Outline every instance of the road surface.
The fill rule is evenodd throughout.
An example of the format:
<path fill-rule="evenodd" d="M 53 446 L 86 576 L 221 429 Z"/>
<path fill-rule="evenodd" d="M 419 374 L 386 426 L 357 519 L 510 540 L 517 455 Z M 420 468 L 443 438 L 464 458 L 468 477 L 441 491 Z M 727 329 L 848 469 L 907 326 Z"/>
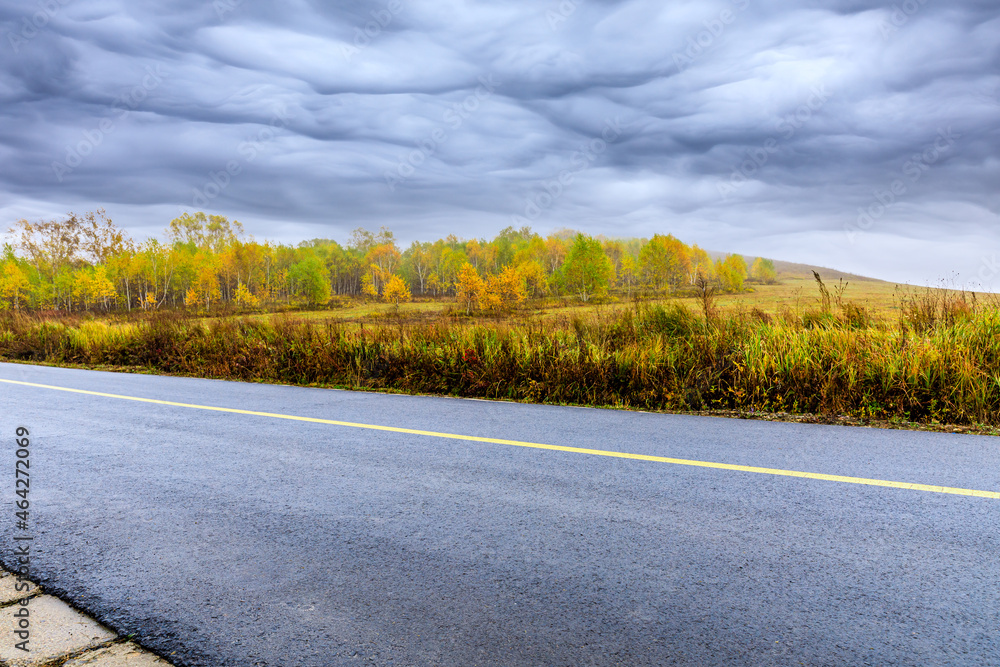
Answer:
<path fill-rule="evenodd" d="M 43 586 L 179 665 L 233 665 L 997 665 L 1000 659 L 1000 440 L 986 437 L 764 422 L 367 393 L 0 364 L 0 466 L 10 471 L 0 488 L 2 561 L 12 564 L 14 428 L 31 429 L 33 572 Z M 858 483 L 845 477 L 918 484 L 916 489 Z M 637 459 L 587 453 L 579 449 L 650 456 Z M 984 492 L 977 495 L 934 491 L 933 487 Z M 774 473 L 781 470 L 815 474 L 797 478 Z M 474 442 L 426 432 L 485 438 Z M 691 464 L 733 464 L 736 469 Z"/>

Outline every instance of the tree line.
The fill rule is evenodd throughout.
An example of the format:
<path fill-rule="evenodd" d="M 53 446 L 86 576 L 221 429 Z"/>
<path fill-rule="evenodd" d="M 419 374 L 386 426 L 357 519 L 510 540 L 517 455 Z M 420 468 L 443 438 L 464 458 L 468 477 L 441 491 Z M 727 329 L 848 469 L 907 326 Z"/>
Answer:
<path fill-rule="evenodd" d="M 567 295 L 586 301 L 616 293 L 630 296 L 638 291 L 665 294 L 700 284 L 726 291 L 741 291 L 747 278 L 763 282 L 777 281 L 773 262 L 759 257 L 750 268 L 739 254 L 713 260 L 705 250 L 668 235 L 655 235 L 650 239 L 608 239 L 563 229 L 544 238 L 527 227 L 503 229 L 495 238 L 463 240 L 453 235 L 434 241 L 415 241 L 401 250 L 392 231 L 384 227 L 375 232 L 361 228 L 354 230 L 345 244 L 321 237 L 293 245 L 255 241 L 238 221 L 201 212 L 181 215 L 166 226 L 163 240 L 152 238 L 137 243 L 101 210 L 80 215 L 70 213 L 64 219 L 33 222 L 21 219 L 10 228 L 0 259 L 0 309 L 78 311 L 87 310 L 124 311 L 179 308 L 207 311 L 220 307 L 262 309 L 284 305 L 321 307 L 339 295 L 398 303 L 417 297 L 453 297 L 467 310 L 508 310 L 530 298 Z"/>

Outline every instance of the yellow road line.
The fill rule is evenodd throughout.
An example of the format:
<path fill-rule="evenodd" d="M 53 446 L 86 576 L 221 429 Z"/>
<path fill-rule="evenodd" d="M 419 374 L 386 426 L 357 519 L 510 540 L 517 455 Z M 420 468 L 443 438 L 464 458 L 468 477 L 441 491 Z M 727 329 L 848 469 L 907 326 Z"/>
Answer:
<path fill-rule="evenodd" d="M 1000 499 L 1000 492 L 988 491 L 826 474 L 702 461 L 574 447 L 430 431 L 281 414 L 185 403 L 129 396 L 11 380 L 0 379 L 3 383 L 160 405 L 314 423 L 466 441 L 479 442 L 592 455 L 743 472 L 829 481 L 834 482 L 905 489 L 920 491 Z"/>

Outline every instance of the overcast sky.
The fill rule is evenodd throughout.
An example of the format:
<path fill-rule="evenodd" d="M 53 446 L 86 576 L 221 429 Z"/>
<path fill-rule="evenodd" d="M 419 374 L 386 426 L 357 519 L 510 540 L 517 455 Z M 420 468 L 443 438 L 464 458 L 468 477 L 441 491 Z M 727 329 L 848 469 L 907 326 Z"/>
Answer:
<path fill-rule="evenodd" d="M 20 0 L 0 0 L 0 224 L 103 208 L 137 238 L 161 234 L 171 217 L 201 209 L 239 219 L 256 238 L 290 242 L 321 236 L 345 241 L 354 227 L 390 226 L 400 240 L 489 237 L 508 225 L 527 225 L 544 234 L 564 226 L 613 237 L 669 233 L 711 249 L 813 263 L 918 285 L 962 280 L 1000 289 L 1000 5 L 996 0 L 741 0 L 670 2 L 647 0 L 484 1 L 422 0 L 257 3 L 246 0 Z"/>

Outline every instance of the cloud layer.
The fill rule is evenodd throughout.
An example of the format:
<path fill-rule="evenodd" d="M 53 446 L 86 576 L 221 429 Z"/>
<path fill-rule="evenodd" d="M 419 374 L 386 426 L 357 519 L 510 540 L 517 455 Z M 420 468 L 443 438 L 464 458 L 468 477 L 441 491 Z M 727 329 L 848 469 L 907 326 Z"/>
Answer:
<path fill-rule="evenodd" d="M 951 278 L 1000 287 L 1000 270 L 983 269 L 1000 249 L 1000 8 L 992 1 L 733 0 L 677 2 L 580 0 L 467 3 L 444 0 L 347 1 L 336 5 L 300 0 L 268 8 L 243 0 L 187 1 L 44 0 L 31 4 L 0 0 L 0 212 L 5 223 L 101 206 L 136 235 L 155 234 L 183 210 L 206 210 L 240 218 L 257 237 L 291 241 L 314 236 L 345 238 L 353 227 L 389 225 L 401 239 L 491 236 L 507 225 L 529 224 L 541 232 L 565 226 L 608 235 L 641 236 L 666 231 L 702 246 L 823 264 L 892 279 L 922 282 Z"/>

